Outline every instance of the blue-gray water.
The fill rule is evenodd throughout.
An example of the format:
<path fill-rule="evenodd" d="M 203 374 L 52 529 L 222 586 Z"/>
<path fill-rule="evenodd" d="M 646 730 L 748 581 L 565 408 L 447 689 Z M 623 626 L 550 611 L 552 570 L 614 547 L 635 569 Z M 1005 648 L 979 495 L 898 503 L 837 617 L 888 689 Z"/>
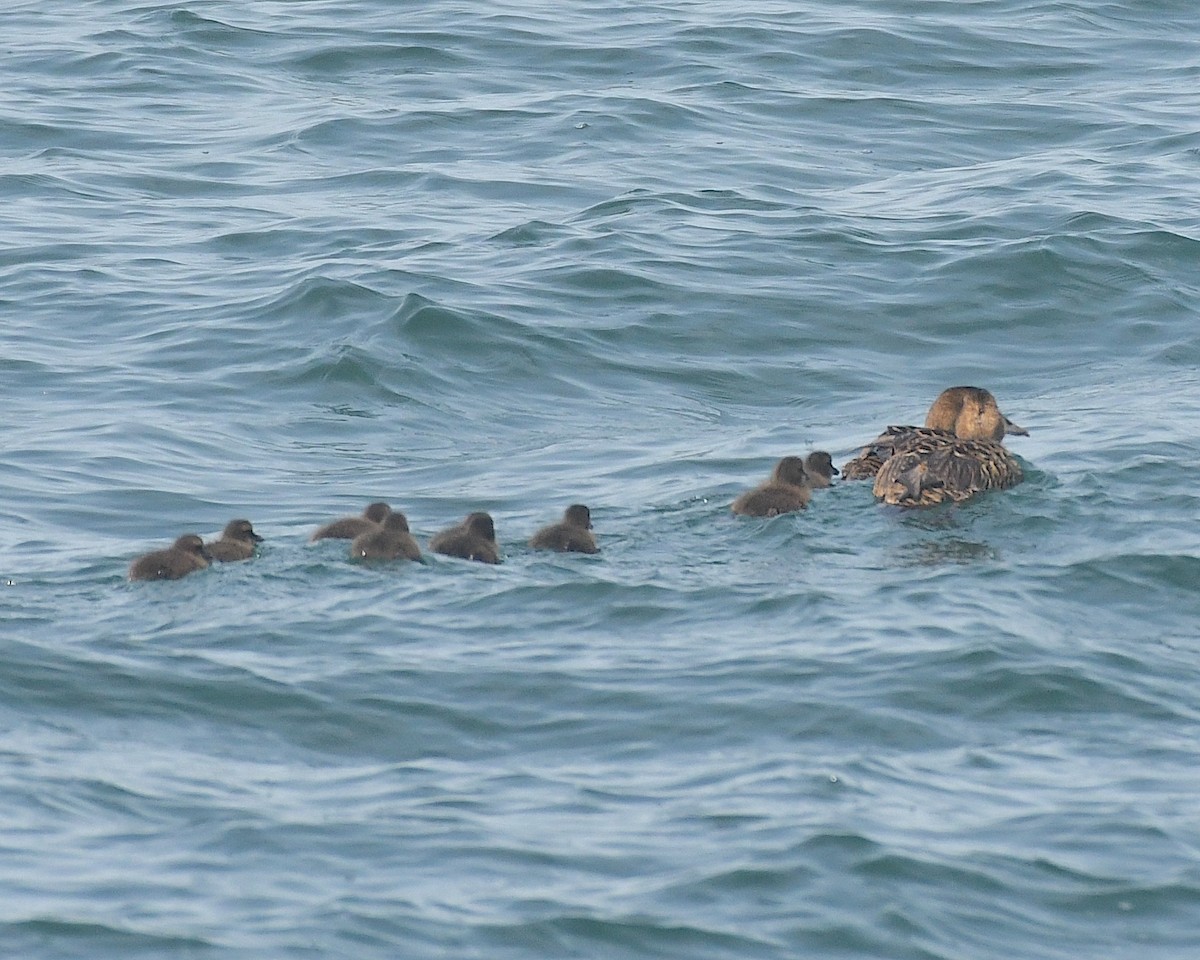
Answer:
<path fill-rule="evenodd" d="M 28 958 L 591 958 L 952 960 L 1194 958 L 1200 939 L 1200 494 L 1200 93 L 1200 29 L 1193 0 L 1139 2 L 498 2 L 9 0 L 0 41 L 0 363 L 5 413 L 0 479 L 0 954 Z M 734 521 L 727 504 L 784 454 L 826 447 L 839 463 L 888 423 L 918 421 L 942 386 L 985 385 L 1032 435 L 1009 441 L 1028 469 L 1024 485 L 955 509 L 903 514 L 878 508 L 864 483 L 819 492 L 803 516 Z M 494 513 L 505 564 L 352 565 L 341 543 L 306 544 L 314 526 L 377 498 L 403 508 L 421 540 L 475 508 Z M 268 538 L 258 558 L 169 583 L 126 583 L 129 560 L 190 530 L 209 536 L 240 515 Z M 602 555 L 536 556 L 523 541 L 574 500 L 591 504 Z"/>

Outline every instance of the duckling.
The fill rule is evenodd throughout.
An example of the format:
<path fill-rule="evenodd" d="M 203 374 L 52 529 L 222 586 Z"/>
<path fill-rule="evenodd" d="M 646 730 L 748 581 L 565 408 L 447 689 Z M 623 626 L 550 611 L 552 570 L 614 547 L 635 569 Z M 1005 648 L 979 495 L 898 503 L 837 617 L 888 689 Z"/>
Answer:
<path fill-rule="evenodd" d="M 384 522 L 391 511 L 389 504 L 382 502 L 376 502 L 367 506 L 360 517 L 346 517 L 327 523 L 316 530 L 310 538 L 310 542 L 326 539 L 345 539 L 352 540 L 359 535 L 375 530 Z"/>
<path fill-rule="evenodd" d="M 256 544 L 261 543 L 264 539 L 254 531 L 249 520 L 235 519 L 226 524 L 220 539 L 206 544 L 206 548 L 212 560 L 220 562 L 226 562 L 244 560 L 253 556 Z"/>
<path fill-rule="evenodd" d="M 545 549 L 563 552 L 578 552 L 592 554 L 600 552 L 594 536 L 591 532 L 592 526 L 589 507 L 581 504 L 574 504 L 567 508 L 561 521 L 542 528 L 529 540 L 529 546 L 536 549 Z"/>
<path fill-rule="evenodd" d="M 355 559 L 376 560 L 391 560 L 402 558 L 415 561 L 420 559 L 420 550 L 418 544 L 409 531 L 409 527 L 405 514 L 393 510 L 378 528 L 361 534 L 354 539 L 350 547 L 350 556 Z"/>
<path fill-rule="evenodd" d="M 928 506 L 948 501 L 959 502 L 983 491 L 1014 486 L 1024 478 L 1019 461 L 1000 443 L 1005 434 L 1028 435 L 1028 431 L 1002 415 L 991 392 L 976 387 L 954 387 L 943 392 L 931 407 L 924 427 L 891 426 L 842 470 L 845 476 L 855 478 L 874 477 L 873 495 L 887 503 L 905 506 Z"/>
<path fill-rule="evenodd" d="M 831 455 L 824 451 L 813 451 L 805 458 L 805 470 L 808 482 L 808 486 L 814 489 L 827 487 L 832 484 L 832 477 L 838 475 L 839 471 L 833 464 Z"/>
<path fill-rule="evenodd" d="M 750 516 L 771 517 L 784 513 L 805 509 L 810 501 L 810 485 L 803 458 L 795 456 L 786 456 L 777 463 L 769 479 L 756 488 L 741 495 L 732 504 L 731 509 L 734 514 Z"/>
<path fill-rule="evenodd" d="M 434 536 L 429 543 L 430 549 L 437 553 L 492 564 L 500 563 L 493 520 L 489 514 L 482 512 L 472 512 L 460 524 L 442 531 Z"/>
<path fill-rule="evenodd" d="M 130 581 L 157 580 L 175 580 L 197 570 L 209 567 L 209 556 L 203 541 L 197 534 L 184 534 L 175 540 L 170 548 L 151 552 L 138 558 L 130 565 L 129 576 Z"/>

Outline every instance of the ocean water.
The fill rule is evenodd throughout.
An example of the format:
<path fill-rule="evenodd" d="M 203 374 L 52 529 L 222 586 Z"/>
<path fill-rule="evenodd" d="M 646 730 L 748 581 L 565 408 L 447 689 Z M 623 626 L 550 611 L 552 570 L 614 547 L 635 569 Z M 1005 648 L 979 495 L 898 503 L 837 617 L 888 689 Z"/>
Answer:
<path fill-rule="evenodd" d="M 0 955 L 32 958 L 591 958 L 948 960 L 1194 958 L 1200 945 L 1200 444 L 1200 36 L 1193 2 L 576 2 L 9 0 L 0 47 L 0 368 L 6 412 L 0 473 Z M 988 387 L 1031 436 L 1011 439 L 1027 482 L 955 508 L 901 513 L 878 507 L 862 482 L 819 491 L 803 515 L 734 520 L 727 505 L 785 454 L 829 449 L 839 464 L 888 423 L 919 422 L 938 390 L 962 382 Z M 352 564 L 343 543 L 306 543 L 314 526 L 378 498 L 404 510 L 420 540 L 476 509 L 494 515 L 505 563 Z M 210 536 L 243 515 L 267 538 L 257 558 L 168 583 L 127 583 L 129 561 L 189 530 Z M 574 501 L 591 505 L 601 554 L 537 555 L 524 540 Z"/>

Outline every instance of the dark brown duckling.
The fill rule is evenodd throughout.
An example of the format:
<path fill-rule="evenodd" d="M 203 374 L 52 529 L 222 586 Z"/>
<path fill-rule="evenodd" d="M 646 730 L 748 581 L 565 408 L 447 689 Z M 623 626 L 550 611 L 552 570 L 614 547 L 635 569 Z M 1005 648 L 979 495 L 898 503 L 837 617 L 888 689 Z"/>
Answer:
<path fill-rule="evenodd" d="M 253 556 L 256 545 L 264 539 L 254 531 L 249 520 L 235 518 L 226 525 L 220 539 L 205 545 L 212 561 L 225 562 L 244 560 Z"/>
<path fill-rule="evenodd" d="M 326 539 L 345 539 L 352 540 L 360 535 L 377 529 L 386 519 L 391 512 L 390 506 L 383 502 L 376 502 L 367 506 L 360 517 L 344 517 L 326 524 L 317 529 L 310 538 L 310 542 Z"/>
<path fill-rule="evenodd" d="M 828 487 L 832 485 L 832 477 L 838 475 L 839 471 L 833 464 L 831 455 L 824 451 L 813 451 L 805 458 L 805 470 L 809 487 L 814 489 Z"/>
<path fill-rule="evenodd" d="M 731 506 L 733 514 L 761 517 L 769 517 L 805 509 L 810 501 L 811 495 L 803 459 L 796 456 L 786 456 L 777 463 L 769 479 L 758 487 L 739 496 Z"/>
<path fill-rule="evenodd" d="M 129 576 L 130 581 L 155 580 L 172 580 L 179 579 L 192 572 L 209 567 L 207 550 L 202 539 L 197 534 L 185 534 L 176 539 L 170 548 L 152 552 L 139 557 L 130 565 Z"/>
<path fill-rule="evenodd" d="M 355 559 L 370 560 L 393 560 L 398 559 L 419 560 L 421 556 L 419 546 L 411 534 L 405 514 L 393 510 L 379 528 L 361 534 L 354 539 L 350 547 L 350 556 Z"/>
<path fill-rule="evenodd" d="M 496 565 L 500 562 L 493 521 L 489 514 L 482 512 L 472 512 L 460 524 L 442 531 L 433 537 L 429 545 L 430 549 L 437 553 Z"/>
<path fill-rule="evenodd" d="M 592 554 L 600 552 L 594 536 L 591 532 L 592 526 L 589 507 L 581 504 L 574 504 L 567 508 L 561 521 L 542 528 L 529 540 L 529 546 L 536 549 L 544 549 L 562 552 L 578 552 Z"/>

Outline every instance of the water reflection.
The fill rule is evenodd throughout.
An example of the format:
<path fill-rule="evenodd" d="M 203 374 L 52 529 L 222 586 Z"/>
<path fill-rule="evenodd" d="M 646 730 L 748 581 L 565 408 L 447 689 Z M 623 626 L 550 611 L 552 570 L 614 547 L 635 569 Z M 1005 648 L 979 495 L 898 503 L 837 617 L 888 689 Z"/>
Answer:
<path fill-rule="evenodd" d="M 948 539 L 928 540 L 907 545 L 898 551 L 898 560 L 904 565 L 934 566 L 945 564 L 968 564 L 983 561 L 994 561 L 999 559 L 999 552 L 988 544 L 953 538 Z"/>

